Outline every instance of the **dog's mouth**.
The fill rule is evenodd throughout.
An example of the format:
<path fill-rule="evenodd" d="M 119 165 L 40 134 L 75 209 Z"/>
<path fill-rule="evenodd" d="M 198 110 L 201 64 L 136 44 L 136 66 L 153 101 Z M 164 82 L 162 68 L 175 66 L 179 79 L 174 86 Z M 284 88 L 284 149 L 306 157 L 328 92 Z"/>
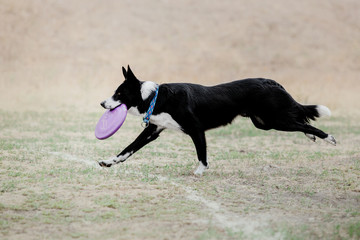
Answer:
<path fill-rule="evenodd" d="M 114 101 L 112 97 L 100 103 L 101 106 L 106 109 L 113 110 L 119 106 L 121 105 L 120 101 Z"/>
<path fill-rule="evenodd" d="M 112 111 L 117 108 L 117 107 L 121 105 L 122 104 L 117 105 L 116 107 L 110 108 L 110 111 Z"/>

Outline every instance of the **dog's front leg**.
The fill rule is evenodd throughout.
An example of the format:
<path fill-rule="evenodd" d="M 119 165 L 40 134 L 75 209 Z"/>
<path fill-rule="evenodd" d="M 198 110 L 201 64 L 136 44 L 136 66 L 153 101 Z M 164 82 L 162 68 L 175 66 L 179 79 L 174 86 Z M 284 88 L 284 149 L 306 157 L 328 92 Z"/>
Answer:
<path fill-rule="evenodd" d="M 190 134 L 189 134 L 193 141 L 195 145 L 196 150 L 199 162 L 199 165 L 194 174 L 198 176 L 201 176 L 206 169 L 208 169 L 207 157 L 206 146 L 206 142 L 205 133 L 200 131 L 201 132 L 197 131 Z"/>
<path fill-rule="evenodd" d="M 110 167 L 114 164 L 118 163 L 123 162 L 127 159 L 133 154 L 147 144 L 157 138 L 163 129 L 153 124 L 151 124 L 146 128 L 145 128 L 141 134 L 127 147 L 119 154 L 118 155 L 107 160 L 101 161 L 99 163 L 100 166 L 105 167 Z"/>

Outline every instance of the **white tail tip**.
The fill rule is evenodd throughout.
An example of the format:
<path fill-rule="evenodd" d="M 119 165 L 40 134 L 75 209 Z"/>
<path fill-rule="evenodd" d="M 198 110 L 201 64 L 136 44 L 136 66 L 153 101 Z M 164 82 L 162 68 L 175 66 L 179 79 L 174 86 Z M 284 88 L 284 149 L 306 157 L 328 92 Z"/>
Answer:
<path fill-rule="evenodd" d="M 319 116 L 319 117 L 330 116 L 331 116 L 331 112 L 329 108 L 325 106 L 321 105 L 317 105 L 316 109 L 317 109 Z"/>

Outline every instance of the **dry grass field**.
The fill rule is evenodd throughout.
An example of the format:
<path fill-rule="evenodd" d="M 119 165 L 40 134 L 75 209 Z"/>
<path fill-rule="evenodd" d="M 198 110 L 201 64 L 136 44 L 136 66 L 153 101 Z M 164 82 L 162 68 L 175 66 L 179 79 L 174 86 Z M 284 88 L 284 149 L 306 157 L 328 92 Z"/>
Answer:
<path fill-rule="evenodd" d="M 283 0 L 265 1 L 178 1 L 112 0 L 42 1 L 0 0 L 0 239 L 360 239 L 360 4 L 358 0 L 287 1 Z M 129 144 L 141 132 L 140 119 L 129 116 L 120 130 L 111 138 L 100 142 L 94 136 L 95 124 L 104 111 L 98 103 L 110 96 L 122 79 L 121 67 L 129 64 L 140 79 L 158 82 L 191 82 L 210 85 L 248 77 L 267 77 L 279 82 L 301 103 L 326 105 L 333 111 L 333 117 L 321 119 L 313 124 L 335 136 L 338 141 L 336 148 L 321 141 L 312 144 L 303 134 L 258 130 L 245 118 L 237 118 L 232 125 L 207 132 L 210 169 L 200 179 L 192 174 L 197 166 L 195 149 L 190 139 L 181 133 L 166 130 L 159 139 L 141 150 L 124 163 L 108 169 L 99 168 L 96 161 L 113 156 Z"/>

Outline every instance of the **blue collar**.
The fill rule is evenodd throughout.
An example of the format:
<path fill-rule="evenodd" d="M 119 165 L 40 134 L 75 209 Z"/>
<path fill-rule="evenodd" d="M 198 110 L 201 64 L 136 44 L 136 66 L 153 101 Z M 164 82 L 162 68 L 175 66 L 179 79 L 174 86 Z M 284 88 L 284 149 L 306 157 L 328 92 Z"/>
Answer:
<path fill-rule="evenodd" d="M 155 93 L 155 95 L 151 102 L 150 101 L 150 105 L 148 109 L 144 118 L 143 117 L 143 122 L 142 126 L 145 128 L 149 126 L 149 124 L 150 118 L 153 112 L 153 110 L 155 106 L 158 94 L 159 86 L 157 86 Z"/>

